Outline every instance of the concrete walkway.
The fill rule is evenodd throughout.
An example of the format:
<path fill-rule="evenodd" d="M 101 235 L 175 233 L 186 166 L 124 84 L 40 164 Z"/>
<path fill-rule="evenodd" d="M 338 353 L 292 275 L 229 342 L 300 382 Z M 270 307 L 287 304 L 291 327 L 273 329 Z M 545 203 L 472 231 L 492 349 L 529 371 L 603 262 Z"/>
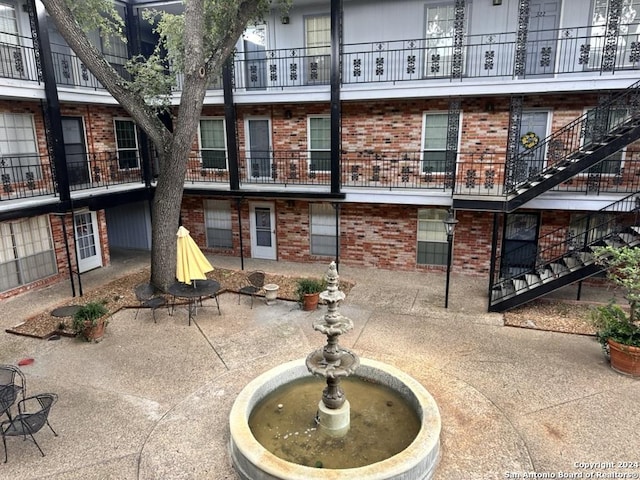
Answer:
<path fill-rule="evenodd" d="M 302 358 L 325 341 L 310 325 L 322 312 L 303 313 L 295 303 L 280 301 L 271 307 L 258 300 L 250 310 L 248 299 L 225 293 L 220 297 L 221 317 L 215 308 L 200 308 L 195 321 L 189 328 L 186 311 L 178 309 L 173 317 L 159 309 L 155 325 L 149 311 L 124 310 L 113 316 L 102 344 L 87 344 L 74 339 L 44 341 L 7 334 L 3 330 L 47 305 L 59 303 L 71 295 L 68 282 L 2 302 L 0 318 L 0 363 L 16 363 L 25 356 L 35 359 L 32 365 L 23 367 L 29 392 L 54 391 L 61 397 L 49 417 L 58 437 L 45 429 L 36 436 L 47 457 L 42 458 L 34 445 L 15 438 L 8 439 L 9 463 L 0 465 L 1 479 L 237 479 L 226 454 L 229 439 L 227 417 L 236 394 L 255 376 L 283 362 Z M 452 276 L 449 310 L 444 310 L 444 275 L 437 273 L 392 272 L 343 266 L 340 277 L 357 282 L 340 310 L 354 321 L 355 328 L 340 341 L 363 357 L 386 362 L 411 374 L 430 391 L 438 403 L 442 418 L 442 459 L 436 475 L 437 480 L 522 478 L 525 472 L 567 474 L 611 474 L 615 472 L 640 474 L 640 468 L 618 468 L 617 461 L 639 461 L 640 430 L 637 416 L 640 382 L 612 372 L 594 339 L 588 337 L 503 327 L 501 314 L 486 314 L 486 286 L 483 280 Z M 119 257 L 112 266 L 82 276 L 85 290 L 147 264 L 148 256 Z M 303 265 L 281 262 L 245 260 L 245 268 L 285 274 L 309 275 L 325 273 L 327 264 Z M 214 266 L 239 268 L 239 258 L 211 257 Z"/>

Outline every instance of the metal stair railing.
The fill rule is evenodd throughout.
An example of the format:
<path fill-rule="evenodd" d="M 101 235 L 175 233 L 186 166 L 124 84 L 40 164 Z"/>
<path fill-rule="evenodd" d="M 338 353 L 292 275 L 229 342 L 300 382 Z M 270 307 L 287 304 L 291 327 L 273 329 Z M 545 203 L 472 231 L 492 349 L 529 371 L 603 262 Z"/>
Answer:
<path fill-rule="evenodd" d="M 538 238 L 535 261 L 531 266 L 532 250 L 526 245 L 502 254 L 508 254 L 509 264 L 500 264 L 496 271 L 499 279 L 490 286 L 490 311 L 503 311 L 525 303 L 561 287 L 593 275 L 602 270 L 601 266 L 596 265 L 592 253 L 593 247 L 606 245 L 621 246 L 633 246 L 640 245 L 640 228 L 638 218 L 640 211 L 640 192 L 630 195 L 609 205 L 598 211 L 580 217 L 574 224 L 580 227 L 573 232 L 569 227 L 560 227 Z"/>
<path fill-rule="evenodd" d="M 507 211 L 513 211 L 525 202 L 598 163 L 640 137 L 640 80 L 606 102 L 591 110 L 553 133 L 543 140 L 536 141 L 535 137 L 526 139 L 531 146 L 517 155 L 514 159 L 508 162 L 505 177 L 505 191 L 508 198 Z"/>

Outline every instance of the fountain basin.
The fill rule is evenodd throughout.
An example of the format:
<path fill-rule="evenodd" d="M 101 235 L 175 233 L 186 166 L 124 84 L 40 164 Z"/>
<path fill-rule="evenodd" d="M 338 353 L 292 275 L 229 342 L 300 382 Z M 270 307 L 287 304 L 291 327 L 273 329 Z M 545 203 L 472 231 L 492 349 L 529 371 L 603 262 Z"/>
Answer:
<path fill-rule="evenodd" d="M 439 440 L 441 425 L 440 414 L 434 399 L 424 387 L 407 374 L 389 365 L 369 359 L 361 359 L 361 364 L 354 376 L 384 385 L 399 393 L 414 409 L 421 423 L 417 436 L 405 450 L 385 460 L 364 467 L 344 469 L 331 469 L 313 468 L 285 461 L 268 451 L 255 439 L 248 425 L 250 415 L 257 404 L 270 393 L 282 386 L 309 375 L 304 358 L 278 366 L 264 373 L 249 383 L 239 394 L 230 412 L 230 452 L 233 464 L 240 478 L 244 480 L 302 480 L 350 478 L 361 480 L 416 480 L 431 479 L 440 457 Z"/>

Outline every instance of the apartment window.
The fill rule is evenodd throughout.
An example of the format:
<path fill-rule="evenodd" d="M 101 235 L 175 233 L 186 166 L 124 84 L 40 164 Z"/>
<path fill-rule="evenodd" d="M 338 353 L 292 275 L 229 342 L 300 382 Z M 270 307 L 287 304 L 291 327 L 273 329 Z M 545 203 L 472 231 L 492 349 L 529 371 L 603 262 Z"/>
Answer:
<path fill-rule="evenodd" d="M 309 117 L 309 121 L 308 126 L 309 130 L 308 135 L 309 141 L 310 171 L 331 171 L 331 152 L 330 117 L 324 116 L 319 117 Z"/>
<path fill-rule="evenodd" d="M 37 150 L 34 125 L 32 115 L 28 114 L 0 113 L 0 171 L 2 184 L 6 184 L 31 181 L 42 177 L 39 156 Z"/>
<path fill-rule="evenodd" d="M 619 36 L 615 44 L 616 51 L 615 62 L 615 68 L 634 66 L 638 65 L 637 52 L 640 30 L 639 17 L 640 7 L 640 0 L 623 0 L 619 21 Z M 610 4 L 615 3 L 608 0 L 594 0 L 592 16 L 592 41 L 589 58 L 589 67 L 598 69 L 602 66 L 613 71 L 614 65 L 603 65 L 603 57 L 607 51 L 607 22 Z"/>
<path fill-rule="evenodd" d="M 425 12 L 425 21 L 426 29 L 425 33 L 426 45 L 426 51 L 425 74 L 428 77 L 436 77 L 449 76 L 452 70 L 453 50 L 456 23 L 454 2 L 437 5 L 427 5 Z"/>
<path fill-rule="evenodd" d="M 222 169 L 227 169 L 226 154 L 226 148 L 224 122 L 223 119 L 200 119 L 200 140 L 202 164 L 203 168 Z"/>
<path fill-rule="evenodd" d="M 118 162 L 119 169 L 135 169 L 139 168 L 139 160 L 137 134 L 134 122 L 130 120 L 123 120 L 115 119 L 114 126 L 116 137 L 116 142 Z"/>
<path fill-rule="evenodd" d="M 318 203 L 310 205 L 311 253 L 315 255 L 332 256 L 336 254 L 336 212 L 332 205 L 328 203 Z"/>
<path fill-rule="evenodd" d="M 213 248 L 233 248 L 232 233 L 232 229 L 231 208 L 230 201 L 222 200 L 205 200 L 205 221 L 207 241 L 207 246 Z"/>
<path fill-rule="evenodd" d="M 597 135 L 603 135 L 629 119 L 629 111 L 625 108 L 616 109 L 614 108 L 602 114 L 604 118 L 598 118 L 598 114 L 595 109 L 587 110 L 586 115 L 583 144 L 587 145 L 597 140 Z M 626 150 L 626 146 L 606 158 L 601 162 L 590 168 L 584 173 L 591 174 L 608 174 L 613 175 L 620 174 Z"/>
<path fill-rule="evenodd" d="M 448 115 L 447 113 L 427 113 L 424 117 L 423 131 L 422 168 L 422 173 L 444 172 L 446 165 L 446 154 Z"/>
<path fill-rule="evenodd" d="M 16 16 L 15 5 L 0 2 L 0 76 L 7 78 L 21 78 L 24 74 L 23 62 L 19 44 L 19 34 Z"/>
<path fill-rule="evenodd" d="M 305 17 L 306 72 L 306 78 L 307 84 L 328 84 L 330 77 L 330 49 L 331 39 L 330 16 L 329 15 Z"/>
<path fill-rule="evenodd" d="M 417 261 L 418 264 L 432 265 L 446 265 L 447 261 L 447 249 L 448 245 L 446 231 L 443 221 L 447 215 L 447 211 L 443 209 L 420 209 L 418 212 L 418 239 L 417 250 L 418 248 Z"/>
<path fill-rule="evenodd" d="M 40 216 L 24 220 L 0 223 L 0 291 L 5 291 L 55 274 L 57 269 L 52 237 L 47 216 Z"/>

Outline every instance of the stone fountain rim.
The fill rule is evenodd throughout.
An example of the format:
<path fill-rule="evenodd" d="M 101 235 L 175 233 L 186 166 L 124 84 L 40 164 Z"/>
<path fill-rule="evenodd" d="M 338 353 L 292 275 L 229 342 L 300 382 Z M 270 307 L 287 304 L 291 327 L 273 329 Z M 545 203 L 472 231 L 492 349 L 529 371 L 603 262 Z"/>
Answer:
<path fill-rule="evenodd" d="M 238 469 L 236 451 L 249 463 L 268 475 L 259 478 L 298 480 L 318 480 L 332 478 L 356 478 L 360 480 L 378 480 L 392 478 L 430 478 L 439 459 L 439 439 L 441 428 L 440 414 L 435 400 L 423 386 L 409 375 L 394 367 L 374 360 L 362 358 L 360 368 L 355 375 L 367 378 L 372 377 L 366 373 L 380 372 L 387 377 L 393 377 L 394 381 L 385 383 L 381 378 L 379 382 L 405 395 L 389 383 L 399 382 L 400 388 L 406 388 L 414 398 L 406 398 L 409 402 L 414 404 L 421 422 L 419 431 L 412 443 L 400 453 L 380 462 L 362 467 L 347 469 L 319 469 L 296 464 L 283 460 L 267 450 L 255 439 L 248 425 L 249 417 L 253 409 L 265 396 L 276 388 L 295 380 L 309 375 L 304 359 L 295 360 L 278 366 L 260 375 L 246 385 L 235 400 L 229 416 L 231 438 L 230 449 L 234 464 Z M 423 464 L 430 455 L 431 459 L 428 472 Z M 410 471 L 424 476 L 404 477 Z"/>

